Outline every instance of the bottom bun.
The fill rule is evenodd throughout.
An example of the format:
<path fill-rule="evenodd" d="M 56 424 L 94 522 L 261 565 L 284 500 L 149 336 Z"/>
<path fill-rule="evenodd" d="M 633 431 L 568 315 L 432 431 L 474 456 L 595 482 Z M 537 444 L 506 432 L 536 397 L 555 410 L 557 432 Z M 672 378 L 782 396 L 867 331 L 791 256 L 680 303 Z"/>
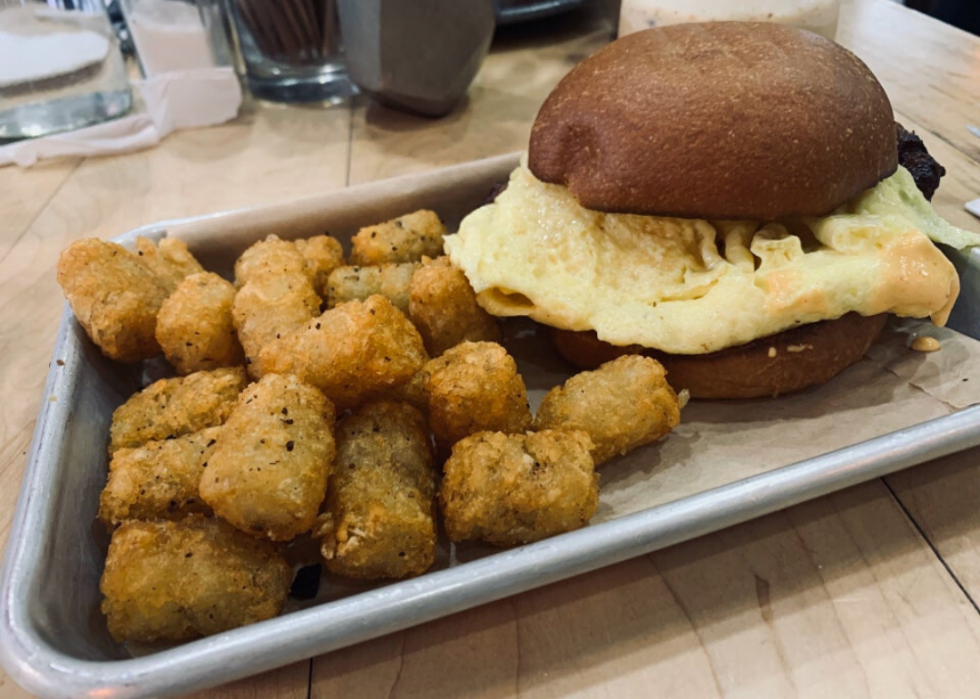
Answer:
<path fill-rule="evenodd" d="M 645 354 L 659 360 L 667 370 L 669 384 L 677 391 L 687 389 L 693 398 L 718 399 L 738 399 L 771 396 L 793 392 L 824 383 L 861 358 L 883 329 L 887 314 L 865 317 L 853 312 L 837 319 L 804 325 L 742 345 L 703 355 L 670 355 L 636 345 L 617 347 L 598 340 L 594 332 L 580 332 L 552 329 L 552 340 L 559 353 L 579 369 L 591 369 L 625 354 Z"/>

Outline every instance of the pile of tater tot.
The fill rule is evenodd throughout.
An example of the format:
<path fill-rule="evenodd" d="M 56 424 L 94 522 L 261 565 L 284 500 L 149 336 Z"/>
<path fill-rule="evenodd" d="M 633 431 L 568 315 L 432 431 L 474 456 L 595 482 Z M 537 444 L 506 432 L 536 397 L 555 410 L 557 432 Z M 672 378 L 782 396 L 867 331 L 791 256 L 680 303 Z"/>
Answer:
<path fill-rule="evenodd" d="M 422 574 L 433 565 L 441 530 L 451 542 L 477 540 L 504 547 L 526 543 L 586 526 L 598 507 L 599 464 L 664 436 L 679 422 L 680 406 L 659 362 L 643 356 L 624 356 L 553 388 L 533 415 L 524 381 L 502 340 L 499 321 L 482 310 L 464 275 L 443 254 L 444 225 L 434 212 L 419 211 L 358 231 L 348 252 L 329 234 L 291 242 L 272 235 L 254 244 L 236 261 L 232 282 L 203 269 L 180 239 L 138 240 L 134 251 L 96 239 L 78 240 L 61 254 L 57 276 L 80 325 L 107 358 L 130 363 L 164 355 L 176 374 L 148 385 L 115 410 L 108 439 L 109 470 L 97 517 L 112 531 L 101 586 L 108 629 L 116 641 L 181 641 L 268 619 L 283 611 L 299 564 L 287 554 L 296 542 L 315 541 L 327 575 L 370 580 L 398 579 Z"/>

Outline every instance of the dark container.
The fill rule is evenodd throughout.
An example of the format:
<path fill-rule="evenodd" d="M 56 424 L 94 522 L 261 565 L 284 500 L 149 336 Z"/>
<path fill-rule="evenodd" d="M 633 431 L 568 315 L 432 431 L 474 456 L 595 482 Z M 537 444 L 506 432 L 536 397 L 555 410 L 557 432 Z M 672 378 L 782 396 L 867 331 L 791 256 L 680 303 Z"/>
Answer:
<path fill-rule="evenodd" d="M 495 21 L 494 0 L 338 0 L 340 27 L 349 77 L 362 91 L 384 105 L 431 117 L 443 116 L 452 110 L 465 95 L 486 54 L 493 36 Z"/>

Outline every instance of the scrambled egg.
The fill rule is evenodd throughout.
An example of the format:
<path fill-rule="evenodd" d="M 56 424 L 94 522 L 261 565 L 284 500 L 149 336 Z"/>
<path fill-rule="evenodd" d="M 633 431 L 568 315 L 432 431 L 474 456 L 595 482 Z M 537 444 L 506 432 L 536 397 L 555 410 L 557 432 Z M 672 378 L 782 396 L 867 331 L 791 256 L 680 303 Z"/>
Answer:
<path fill-rule="evenodd" d="M 944 324 L 960 288 L 956 270 L 930 238 L 958 247 L 980 244 L 980 236 L 953 227 L 937 216 L 904 168 L 826 218 L 775 222 L 717 221 L 602 213 L 582 208 L 565 187 L 539 182 L 523 164 L 513 172 L 506 190 L 491 204 L 472 212 L 461 224 L 458 234 L 446 238 L 445 247 L 454 264 L 463 269 L 484 308 L 497 316 L 529 316 L 545 324 L 571 330 L 595 330 L 599 338 L 614 345 L 639 344 L 677 354 L 701 354 L 741 344 L 805 323 L 836 318 L 852 310 L 868 316 L 888 311 L 901 316 L 931 317 L 936 324 Z"/>

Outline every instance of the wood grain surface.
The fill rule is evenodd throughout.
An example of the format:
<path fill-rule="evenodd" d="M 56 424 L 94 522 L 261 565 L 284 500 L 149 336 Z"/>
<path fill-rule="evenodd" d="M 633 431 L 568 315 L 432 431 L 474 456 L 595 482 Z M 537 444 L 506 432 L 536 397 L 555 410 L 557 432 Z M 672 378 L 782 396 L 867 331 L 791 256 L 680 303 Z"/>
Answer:
<path fill-rule="evenodd" d="M 980 696 L 980 451 L 973 449 L 650 555 L 235 683 L 194 694 L 195 699 L 287 699 L 347 697 L 593 697 Z M 0 168 L 0 391 L 0 545 L 6 542 L 63 301 L 53 277 L 58 252 L 71 240 L 90 235 L 109 237 L 158 220 L 275 202 L 358 183 L 521 149 L 539 104 L 565 71 L 612 37 L 611 1 L 560 18 L 501 32 L 463 107 L 444 119 L 432 121 L 393 112 L 359 98 L 330 110 L 251 103 L 239 119 L 221 127 L 175 133 L 154 149 L 128 155 Z M 980 194 L 980 142 L 965 126 L 980 121 L 980 40 L 885 0 L 854 0 L 843 5 L 840 38 L 878 73 L 903 124 L 916 130 L 949 171 L 935 200 L 938 211 L 955 224 L 980 230 L 961 205 Z M 0 671 L 0 698 L 30 697 Z"/>

